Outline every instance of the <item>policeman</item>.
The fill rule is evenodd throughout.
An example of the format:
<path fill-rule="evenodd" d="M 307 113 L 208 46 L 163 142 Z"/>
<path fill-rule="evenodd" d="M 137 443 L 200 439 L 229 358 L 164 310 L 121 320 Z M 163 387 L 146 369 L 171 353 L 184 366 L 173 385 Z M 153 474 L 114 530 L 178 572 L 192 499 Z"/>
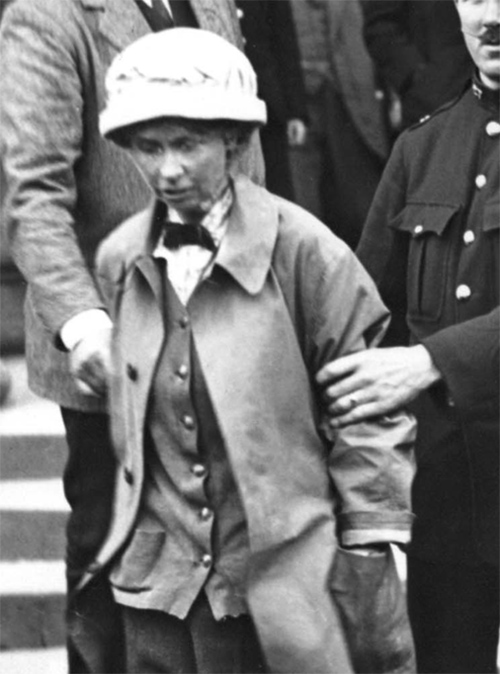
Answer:
<path fill-rule="evenodd" d="M 419 423 L 417 446 L 417 473 L 413 488 L 413 506 L 416 516 L 408 563 L 408 598 L 419 672 L 495 672 L 499 624 L 498 587 L 498 475 L 499 342 L 498 281 L 499 178 L 500 0 L 455 0 L 466 42 L 477 68 L 472 81 L 458 98 L 402 135 L 394 149 L 371 208 L 358 253 L 394 314 L 392 331 L 386 344 L 389 348 L 352 355 L 323 367 L 317 380 L 326 386 L 333 427 L 340 427 L 411 402 Z"/>

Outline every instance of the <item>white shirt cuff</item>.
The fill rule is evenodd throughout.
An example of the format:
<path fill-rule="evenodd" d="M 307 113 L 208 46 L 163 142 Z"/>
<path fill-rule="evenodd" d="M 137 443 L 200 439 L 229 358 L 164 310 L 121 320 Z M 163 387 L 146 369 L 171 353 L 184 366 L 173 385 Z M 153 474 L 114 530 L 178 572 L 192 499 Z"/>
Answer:
<path fill-rule="evenodd" d="M 89 309 L 74 316 L 63 325 L 60 331 L 60 338 L 66 348 L 70 351 L 87 335 L 105 329 L 112 329 L 112 322 L 108 314 L 103 309 Z"/>

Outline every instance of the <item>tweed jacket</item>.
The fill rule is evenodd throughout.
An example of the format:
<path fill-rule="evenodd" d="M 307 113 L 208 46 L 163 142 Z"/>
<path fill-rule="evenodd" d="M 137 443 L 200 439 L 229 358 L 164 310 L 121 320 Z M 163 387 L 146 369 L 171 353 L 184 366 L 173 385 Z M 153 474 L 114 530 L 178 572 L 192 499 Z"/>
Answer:
<path fill-rule="evenodd" d="M 30 385 L 35 392 L 70 408 L 95 411 L 104 409 L 102 400 L 78 393 L 68 371 L 68 354 L 56 347 L 58 334 L 65 321 L 82 311 L 104 306 L 92 277 L 94 255 L 98 242 L 120 222 L 145 206 L 150 197 L 149 189 L 125 152 L 99 137 L 98 113 L 104 106 L 104 78 L 107 67 L 118 52 L 151 29 L 133 0 L 16 0 L 6 11 L 2 20 L 0 43 L 0 58 L 3 66 L 0 81 L 1 151 L 7 187 L 3 205 L 12 256 L 28 283 L 26 306 L 27 357 Z M 231 0 L 190 0 L 200 27 L 216 32 L 241 48 L 242 41 L 235 9 Z M 262 158 L 254 146 L 251 157 L 246 158 L 243 170 L 262 179 Z"/>
<path fill-rule="evenodd" d="M 198 286 L 185 309 L 194 342 L 246 514 L 251 558 L 246 595 L 269 663 L 274 672 L 350 672 L 352 656 L 329 589 L 345 598 L 363 587 L 371 598 L 355 602 L 354 612 L 368 610 L 371 628 L 363 647 L 369 650 L 380 635 L 373 628 L 373 607 L 381 608 L 380 628 L 405 644 L 405 664 L 412 659 L 399 630 L 405 619 L 398 589 L 376 600 L 369 593 L 388 586 L 374 580 L 373 573 L 385 575 L 378 558 L 357 558 L 366 566 L 346 591 L 343 573 L 330 579 L 334 562 L 338 565 L 337 536 L 346 544 L 366 543 L 378 540 L 407 540 L 412 518 L 408 496 L 412 473 L 413 421 L 404 413 L 343 430 L 332 445 L 319 434 L 320 414 L 319 393 L 312 384 L 315 371 L 331 358 L 378 343 L 388 318 L 370 280 L 349 249 L 308 213 L 241 178 L 238 182 L 226 235 L 219 249 L 211 276 Z M 108 563 L 126 541 L 136 518 L 144 475 L 143 445 L 149 394 L 165 333 L 158 299 L 162 288 L 151 255 L 158 234 L 152 227 L 152 207 L 127 221 L 105 240 L 98 255 L 98 278 L 116 324 L 114 373 L 110 402 L 113 435 L 118 464 L 114 514 L 110 532 L 82 585 Z M 381 637 L 376 647 L 393 654 L 400 648 Z"/>
<path fill-rule="evenodd" d="M 421 342 L 428 348 L 444 380 L 420 395 L 414 407 L 418 423 L 416 450 L 417 472 L 413 489 L 413 504 L 416 516 L 410 553 L 424 560 L 457 563 L 498 562 L 499 546 L 499 240 L 500 214 L 499 105 L 498 92 L 489 91 L 476 83 L 426 121 L 405 132 L 397 142 L 372 205 L 357 254 L 374 279 L 394 318 L 388 336 L 391 344 L 406 343 L 409 328 L 411 344 Z"/>

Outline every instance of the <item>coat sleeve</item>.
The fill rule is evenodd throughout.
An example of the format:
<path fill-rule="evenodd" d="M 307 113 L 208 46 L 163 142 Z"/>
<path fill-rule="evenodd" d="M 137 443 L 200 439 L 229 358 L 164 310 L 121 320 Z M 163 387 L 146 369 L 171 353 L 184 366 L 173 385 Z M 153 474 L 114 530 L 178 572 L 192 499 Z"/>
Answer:
<path fill-rule="evenodd" d="M 75 45 L 82 40 L 73 3 L 61 4 L 61 14 L 51 11 L 52 5 L 41 0 L 18 0 L 7 9 L 3 18 L 0 40 L 0 59 L 4 65 L 0 84 L 1 150 L 7 186 L 4 198 L 4 219 L 13 259 L 30 285 L 33 301 L 47 330 L 56 338 L 61 327 L 68 319 L 84 310 L 102 307 L 102 303 L 81 252 L 73 226 L 77 196 L 74 169 L 81 153 L 83 96 L 80 74 L 83 67 Z"/>
<path fill-rule="evenodd" d="M 480 409 L 491 405 L 495 415 L 498 411 L 499 387 L 500 312 L 498 308 L 489 313 L 443 329 L 423 340 L 424 345 L 430 353 L 435 364 L 442 375 L 452 400 L 465 417 L 477 414 Z"/>
<path fill-rule="evenodd" d="M 362 545 L 384 542 L 405 543 L 409 541 L 412 518 L 410 496 L 410 489 L 414 471 L 413 450 L 415 435 L 415 423 L 412 416 L 403 410 L 341 429 L 332 434 L 324 431 L 331 444 L 329 471 L 339 499 L 338 521 L 340 542 L 345 545 Z M 375 347 L 380 343 L 387 325 L 388 314 L 371 279 L 351 252 L 346 249 L 340 256 L 324 257 L 323 272 L 314 289 L 315 302 L 312 323 L 312 342 L 309 346 L 309 358 L 315 371 L 330 360 L 361 350 Z"/>

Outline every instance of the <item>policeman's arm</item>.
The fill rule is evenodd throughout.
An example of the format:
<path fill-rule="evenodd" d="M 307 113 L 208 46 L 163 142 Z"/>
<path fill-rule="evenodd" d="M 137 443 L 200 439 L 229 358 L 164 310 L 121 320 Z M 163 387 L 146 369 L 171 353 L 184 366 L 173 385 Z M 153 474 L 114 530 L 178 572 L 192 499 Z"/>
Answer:
<path fill-rule="evenodd" d="M 500 311 L 497 307 L 492 312 L 441 330 L 422 341 L 428 350 L 434 362 L 441 372 L 451 400 L 465 414 L 473 414 L 481 408 L 489 407 L 497 411 L 499 392 Z"/>

